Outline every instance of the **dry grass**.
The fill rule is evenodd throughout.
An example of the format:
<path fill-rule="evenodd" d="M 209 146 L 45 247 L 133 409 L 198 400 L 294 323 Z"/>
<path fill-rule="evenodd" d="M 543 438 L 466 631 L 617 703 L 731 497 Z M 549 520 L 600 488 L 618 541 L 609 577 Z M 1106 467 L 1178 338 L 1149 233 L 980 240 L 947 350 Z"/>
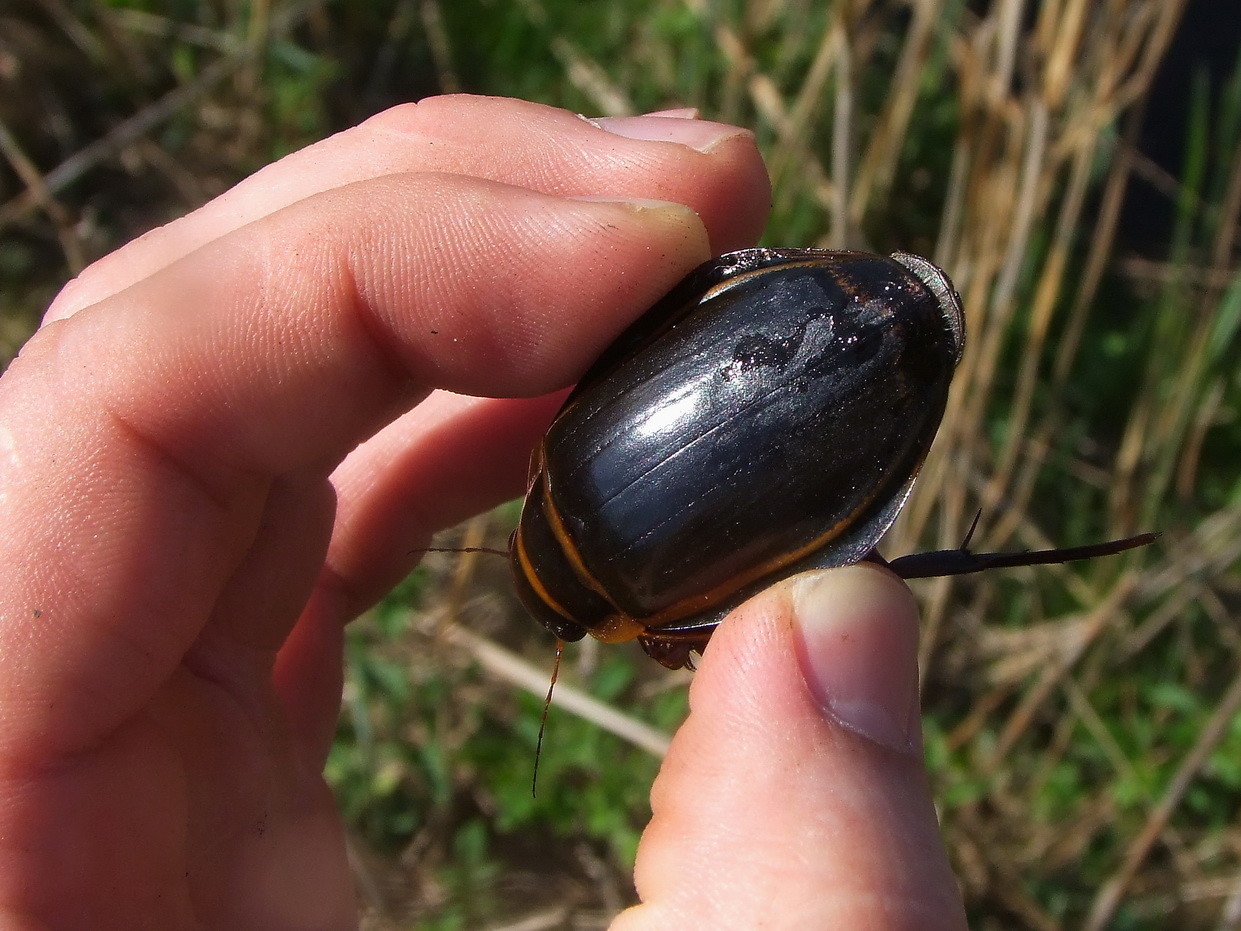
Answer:
<path fill-rule="evenodd" d="M 395 2 L 365 16 L 324 3 L 256 5 L 249 16 L 223 6 L 191 24 L 148 13 L 42 0 L 26 14 L 0 13 L 0 271 L 6 314 L 0 349 L 16 348 L 59 278 L 146 226 L 206 198 L 269 157 L 393 99 L 439 88 L 521 92 L 587 112 L 615 114 L 685 102 L 758 130 L 774 178 L 773 242 L 923 251 L 950 271 L 965 301 L 971 340 L 938 442 L 886 550 L 955 546 L 980 507 L 979 548 L 1037 548 L 1160 528 L 1166 535 L 1151 551 L 1089 564 L 919 584 L 926 615 L 923 656 L 929 746 L 947 839 L 978 928 L 1234 927 L 1241 923 L 1241 733 L 1234 722 L 1241 699 L 1241 519 L 1238 348 L 1241 149 L 1227 100 L 1206 115 L 1186 100 L 1186 177 L 1162 180 L 1176 205 L 1176 224 L 1157 255 L 1128 256 L 1117 240 L 1127 191 L 1151 172 L 1135 143 L 1149 87 L 1182 13 L 1178 0 L 959 3 L 767 0 L 727 13 L 705 0 L 648 0 L 631 20 L 549 0 L 487 3 L 488 27 L 462 28 L 470 4 Z M 512 921 L 511 928 L 597 927 L 630 896 L 623 858 L 584 823 L 599 813 L 587 808 L 547 827 L 490 828 L 483 855 L 465 855 L 462 825 L 480 816 L 502 822 L 516 801 L 480 773 L 479 728 L 512 727 L 527 740 L 537 701 L 514 707 L 512 688 L 541 693 L 543 678 L 528 666 L 529 627 L 502 589 L 504 572 L 470 558 L 436 563 L 417 613 L 372 620 L 347 698 L 350 742 L 342 743 L 342 772 L 383 771 L 387 780 L 341 785 L 353 812 L 376 811 L 366 792 L 421 801 L 431 810 L 386 833 L 392 856 L 360 820 L 354 857 L 373 927 Z M 579 714 L 625 743 L 657 753 L 673 720 L 637 720 L 685 681 L 638 664 L 607 708 L 587 695 L 609 660 L 590 647 L 573 659 L 553 726 Z M 422 687 L 447 689 L 453 711 L 399 701 L 369 679 L 376 656 Z M 482 884 L 505 890 L 496 909 L 453 910 L 454 896 Z M 436 752 L 373 764 L 386 741 L 425 742 Z M 540 876 L 519 837 L 535 838 L 547 860 Z M 469 532 L 502 543 L 502 517 Z M 462 860 L 480 865 L 473 879 L 449 868 Z M 504 36 L 522 49 L 504 60 Z"/>

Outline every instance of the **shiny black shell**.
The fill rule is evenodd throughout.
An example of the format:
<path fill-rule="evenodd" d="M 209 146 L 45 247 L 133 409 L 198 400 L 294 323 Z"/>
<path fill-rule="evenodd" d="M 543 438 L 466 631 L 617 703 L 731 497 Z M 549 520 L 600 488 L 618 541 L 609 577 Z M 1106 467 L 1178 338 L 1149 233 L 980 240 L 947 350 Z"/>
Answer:
<path fill-rule="evenodd" d="M 849 564 L 866 556 L 895 519 L 938 428 L 965 335 L 959 300 L 945 275 L 923 258 L 835 251 L 754 249 L 724 255 L 702 266 L 632 325 L 587 372 L 553 422 L 534 457 L 529 491 L 510 549 L 521 600 L 543 624 L 560 637 L 575 641 L 589 632 L 606 640 L 638 639 L 659 661 L 680 666 L 727 611 L 774 580 L 805 569 Z"/>

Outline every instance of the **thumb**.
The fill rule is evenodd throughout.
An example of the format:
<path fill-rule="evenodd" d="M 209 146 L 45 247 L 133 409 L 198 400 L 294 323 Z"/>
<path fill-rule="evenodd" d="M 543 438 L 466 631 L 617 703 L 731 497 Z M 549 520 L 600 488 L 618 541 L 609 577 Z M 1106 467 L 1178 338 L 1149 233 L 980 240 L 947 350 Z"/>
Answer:
<path fill-rule="evenodd" d="M 652 791 L 653 818 L 642 839 L 635 871 L 642 904 L 620 915 L 613 929 L 672 928 L 964 928 L 965 920 L 960 894 L 943 848 L 921 753 L 917 679 L 917 611 L 910 592 L 899 579 L 881 567 L 866 564 L 798 577 L 757 597 L 733 613 L 715 633 L 690 691 L 691 715 L 677 734 Z"/>

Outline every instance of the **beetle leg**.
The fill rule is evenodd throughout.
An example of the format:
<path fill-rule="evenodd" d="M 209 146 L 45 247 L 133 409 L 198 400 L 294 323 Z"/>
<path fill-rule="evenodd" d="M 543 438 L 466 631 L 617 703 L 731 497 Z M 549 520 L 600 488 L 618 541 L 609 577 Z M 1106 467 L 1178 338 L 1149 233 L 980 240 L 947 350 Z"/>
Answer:
<path fill-rule="evenodd" d="M 641 634 L 637 639 L 643 649 L 650 657 L 669 669 L 694 668 L 691 653 L 696 652 L 701 655 L 717 625 L 711 625 L 684 631 L 676 631 Z"/>
<path fill-rule="evenodd" d="M 1062 563 L 1116 554 L 1152 543 L 1161 534 L 1147 533 L 1127 538 L 1082 546 L 1023 552 L 976 553 L 967 548 L 978 521 L 977 515 L 960 548 L 913 554 L 888 561 L 874 548 L 861 559 L 885 566 L 903 579 L 940 577 L 970 574 L 990 569 Z M 648 630 L 636 637 L 644 651 L 655 660 L 669 669 L 694 668 L 691 654 L 703 652 L 717 624 L 713 623 L 680 630 Z"/>
<path fill-rule="evenodd" d="M 1145 533 L 1133 537 L 1082 546 L 1023 552 L 975 553 L 964 547 L 956 549 L 935 551 L 908 555 L 891 561 L 887 566 L 902 579 L 939 577 L 969 574 L 995 568 L 1055 564 L 1115 554 L 1152 543 L 1158 537 L 1159 533 Z"/>

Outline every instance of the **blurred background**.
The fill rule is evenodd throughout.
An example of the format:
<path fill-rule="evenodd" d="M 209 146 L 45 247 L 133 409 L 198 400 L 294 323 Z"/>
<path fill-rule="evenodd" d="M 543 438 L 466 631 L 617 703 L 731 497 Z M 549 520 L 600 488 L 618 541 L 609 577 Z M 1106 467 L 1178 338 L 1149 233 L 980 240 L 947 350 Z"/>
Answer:
<path fill-rule="evenodd" d="M 883 544 L 888 555 L 957 545 L 980 508 L 977 549 L 1040 548 L 1162 530 L 1153 548 L 1091 563 L 913 583 L 925 610 L 923 657 L 927 749 L 944 831 L 975 928 L 1241 928 L 1241 334 L 1241 17 L 1233 0 L 641 0 L 608 4 L 555 0 L 378 0 L 370 3 L 93 0 L 0 0 L 0 358 L 15 354 L 60 286 L 93 258 L 213 197 L 265 163 L 398 102 L 454 91 L 520 96 L 599 116 L 685 106 L 756 130 L 774 181 L 774 212 L 766 243 L 918 251 L 949 270 L 965 300 L 971 336 L 940 436 L 903 518 Z M 684 714 L 688 672 L 668 673 L 629 648 L 570 647 L 543 748 L 539 797 L 529 793 L 534 747 L 554 643 L 514 602 L 503 559 L 437 554 L 349 632 L 349 683 L 328 771 L 346 817 L 365 928 L 600 928 L 633 898 L 631 864 L 661 752 Z M 441 545 L 503 545 L 517 513 L 512 505 L 442 535 Z"/>

